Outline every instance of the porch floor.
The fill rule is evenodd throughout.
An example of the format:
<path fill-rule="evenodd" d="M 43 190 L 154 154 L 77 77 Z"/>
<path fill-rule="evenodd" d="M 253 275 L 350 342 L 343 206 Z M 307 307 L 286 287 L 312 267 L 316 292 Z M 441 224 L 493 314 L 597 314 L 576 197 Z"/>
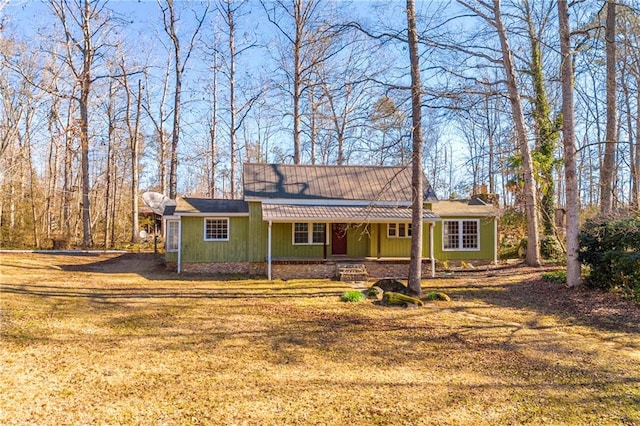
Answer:
<path fill-rule="evenodd" d="M 328 264 L 339 263 L 371 262 L 376 263 L 410 263 L 410 257 L 360 257 L 338 256 L 331 256 L 326 258 L 307 258 L 285 257 L 276 257 L 272 258 L 272 263 L 291 264 L 299 263 L 302 264 L 307 264 L 311 263 L 315 264 L 328 263 Z M 431 259 L 427 258 L 423 258 L 422 263 L 430 263 Z"/>

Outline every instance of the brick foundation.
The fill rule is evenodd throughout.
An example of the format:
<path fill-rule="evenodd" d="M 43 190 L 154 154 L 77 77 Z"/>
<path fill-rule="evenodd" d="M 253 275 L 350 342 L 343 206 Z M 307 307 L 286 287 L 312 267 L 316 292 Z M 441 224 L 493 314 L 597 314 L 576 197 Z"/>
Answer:
<path fill-rule="evenodd" d="M 337 277 L 338 262 L 328 261 L 273 261 L 272 266 L 272 279 L 308 279 L 312 278 L 325 279 L 333 279 Z M 199 274 L 224 275 L 241 275 L 250 277 L 267 276 L 267 262 L 248 262 L 194 263 L 188 262 L 181 265 L 181 272 Z M 406 279 L 408 275 L 409 261 L 380 262 L 370 261 L 357 262 L 344 262 L 364 264 L 370 279 L 376 279 L 388 277 Z M 423 278 L 429 277 L 431 272 L 431 265 L 428 260 L 423 262 L 422 269 Z M 168 269 L 176 270 L 177 264 L 166 262 Z"/>
<path fill-rule="evenodd" d="M 181 272 L 187 273 L 221 275 L 250 275 L 250 262 L 221 262 L 219 263 L 181 263 Z"/>

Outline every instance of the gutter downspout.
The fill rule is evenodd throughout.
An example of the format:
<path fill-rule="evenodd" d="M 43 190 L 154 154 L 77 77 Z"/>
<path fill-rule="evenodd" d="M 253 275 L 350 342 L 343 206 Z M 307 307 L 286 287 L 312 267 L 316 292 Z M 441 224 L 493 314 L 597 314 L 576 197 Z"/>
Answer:
<path fill-rule="evenodd" d="M 435 267 L 434 246 L 434 232 L 435 222 L 430 222 L 429 225 L 429 238 L 430 250 L 431 272 L 431 278 L 435 278 Z"/>
<path fill-rule="evenodd" d="M 268 280 L 271 281 L 272 279 L 272 222 L 273 221 L 269 220 L 268 225 L 268 236 L 267 259 L 267 272 Z"/>
<path fill-rule="evenodd" d="M 181 272 L 181 262 L 182 254 L 181 256 L 182 248 L 182 220 L 181 217 L 178 223 L 178 242 L 177 273 L 180 274 Z"/>

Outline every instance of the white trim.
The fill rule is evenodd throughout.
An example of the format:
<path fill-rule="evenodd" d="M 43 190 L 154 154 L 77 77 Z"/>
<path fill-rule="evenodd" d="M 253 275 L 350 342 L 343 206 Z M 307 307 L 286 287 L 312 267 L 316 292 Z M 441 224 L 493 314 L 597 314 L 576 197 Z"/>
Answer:
<path fill-rule="evenodd" d="M 329 245 L 327 228 L 328 223 L 316 221 L 317 222 L 312 222 L 302 221 L 298 220 L 298 221 L 291 223 L 292 241 L 292 246 L 313 246 L 325 245 Z M 297 243 L 295 240 L 295 226 L 297 223 L 302 224 L 308 224 L 307 235 L 307 243 Z M 325 234 L 325 242 L 313 242 L 313 224 L 321 224 L 325 226 L 324 232 Z"/>
<path fill-rule="evenodd" d="M 411 230 L 412 232 L 411 226 L 412 222 L 406 222 L 400 221 L 402 222 L 388 222 L 387 225 L 387 239 L 410 239 L 412 234 L 408 231 Z M 396 225 L 396 234 L 400 233 L 399 232 L 399 227 L 398 225 L 403 224 L 408 225 L 405 229 L 405 235 L 403 236 L 395 235 L 393 236 L 389 235 L 390 227 L 390 225 Z"/>
<path fill-rule="evenodd" d="M 177 266 L 177 273 L 180 274 L 181 272 L 181 268 L 182 252 L 181 247 L 182 249 L 182 226 L 182 222 L 180 219 L 178 229 L 178 245 Z"/>
<path fill-rule="evenodd" d="M 434 245 L 434 233 L 435 223 L 430 223 L 429 226 L 429 242 L 430 250 L 431 272 L 431 277 L 434 278 L 435 276 L 435 266 Z"/>
<path fill-rule="evenodd" d="M 267 272 L 268 280 L 271 281 L 272 279 L 272 223 L 270 220 L 268 223 L 268 230 L 267 253 Z"/>
<path fill-rule="evenodd" d="M 165 249 L 167 253 L 175 253 L 179 251 L 179 242 L 178 240 L 178 245 L 175 249 L 171 249 L 169 248 L 170 240 L 169 230 L 170 228 L 170 224 L 174 223 L 178 225 L 178 229 L 177 227 L 176 232 L 177 233 L 176 238 L 179 238 L 179 234 L 180 220 L 178 219 L 172 219 L 170 220 L 166 220 L 165 223 Z"/>
<path fill-rule="evenodd" d="M 203 240 L 206 242 L 222 242 L 230 240 L 230 231 L 231 233 L 230 225 L 230 221 L 228 217 L 219 217 L 213 218 L 209 217 L 205 217 L 203 220 Z M 222 220 L 226 221 L 226 230 L 227 238 L 207 238 L 207 221 L 209 220 L 223 221 Z"/>
<path fill-rule="evenodd" d="M 357 206 L 404 207 L 409 207 L 412 205 L 411 201 L 382 201 L 360 200 L 334 199 L 303 199 L 277 198 L 245 197 L 245 201 L 251 202 L 252 201 L 260 202 L 263 204 L 283 204 L 294 205 L 325 206 Z"/>
<path fill-rule="evenodd" d="M 215 212 L 203 213 L 199 212 L 195 213 L 185 212 L 178 212 L 173 215 L 183 217 L 219 217 L 223 218 L 232 217 L 250 217 L 249 213 L 231 213 Z"/>
<path fill-rule="evenodd" d="M 366 218 L 366 220 L 356 219 L 350 219 L 342 217 L 331 218 L 324 217 L 320 218 L 311 219 L 312 223 L 338 223 L 361 224 L 369 224 L 406 223 L 411 223 L 411 219 L 403 220 L 399 220 L 391 218 Z M 267 219 L 262 218 L 264 222 L 271 221 L 274 223 L 290 223 L 294 222 L 301 223 L 307 223 L 308 219 L 301 220 L 299 216 L 295 217 L 282 217 Z M 434 223 L 441 220 L 440 218 L 431 218 L 427 219 L 423 219 L 423 223 Z"/>
<path fill-rule="evenodd" d="M 472 252 L 481 251 L 480 230 L 480 219 L 442 219 L 442 251 L 453 252 L 457 251 L 460 252 Z M 464 235 L 462 222 L 476 222 L 477 226 L 477 242 L 478 240 L 477 248 L 462 248 L 462 240 Z M 446 222 L 459 222 L 458 246 L 455 248 L 445 248 L 445 238 Z"/>

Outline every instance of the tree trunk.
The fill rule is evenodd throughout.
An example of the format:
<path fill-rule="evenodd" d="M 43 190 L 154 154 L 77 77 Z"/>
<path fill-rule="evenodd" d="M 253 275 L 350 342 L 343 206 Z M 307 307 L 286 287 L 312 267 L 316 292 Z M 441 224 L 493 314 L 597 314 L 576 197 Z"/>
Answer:
<path fill-rule="evenodd" d="M 636 107 L 638 112 L 636 115 L 635 130 L 635 153 L 634 176 L 634 196 L 636 201 L 635 205 L 636 209 L 640 210 L 640 89 L 636 94 Z M 637 84 L 640 85 L 640 74 L 636 79 Z"/>
<path fill-rule="evenodd" d="M 83 233 L 82 248 L 88 248 L 93 245 L 91 225 L 90 204 L 89 192 L 90 188 L 89 155 L 89 119 L 88 115 L 89 99 L 91 88 L 91 68 L 93 60 L 94 52 L 91 39 L 92 35 L 90 29 L 89 24 L 91 17 L 90 1 L 86 0 L 84 2 L 82 28 L 84 37 L 82 53 L 83 55 L 83 66 L 80 78 L 81 91 L 79 100 L 80 120 L 81 165 L 82 185 L 82 225 Z"/>
<path fill-rule="evenodd" d="M 295 38 L 293 48 L 294 69 L 293 84 L 293 126 L 294 148 L 294 164 L 300 164 L 301 160 L 301 140 L 300 136 L 301 130 L 301 116 L 300 106 L 302 95 L 302 75 L 301 52 L 303 40 L 303 35 L 302 4 L 303 0 L 295 0 L 294 4 L 295 12 L 295 23 L 296 27 Z"/>
<path fill-rule="evenodd" d="M 178 152 L 181 112 L 181 90 L 182 80 L 181 51 L 180 42 L 175 31 L 176 29 L 176 21 L 173 0 L 167 0 L 166 4 L 167 8 L 163 10 L 165 32 L 168 34 L 172 42 L 174 53 L 174 73 L 175 81 L 173 105 L 174 109 L 173 114 L 174 119 L 173 124 L 170 148 L 169 181 L 169 199 L 176 199 L 177 195 L 177 180 Z M 168 11 L 168 17 L 165 15 Z"/>
<path fill-rule="evenodd" d="M 526 263 L 531 266 L 540 266 L 540 260 L 536 192 L 536 187 L 532 162 L 531 151 L 528 143 L 525 122 L 520 95 L 518 89 L 515 68 L 505 28 L 502 22 L 500 7 L 500 0 L 494 0 L 493 5 L 496 29 L 499 35 L 510 103 L 514 121 L 516 138 L 522 157 L 524 180 L 525 213 L 527 221 L 527 240 Z"/>
<path fill-rule="evenodd" d="M 559 28 L 562 60 L 561 65 L 563 129 L 564 162 L 565 166 L 566 208 L 567 213 L 566 222 L 567 262 L 567 286 L 577 286 L 580 282 L 581 267 L 578 260 L 579 244 L 579 192 L 577 178 L 574 118 L 573 90 L 573 80 L 574 76 L 569 23 L 568 8 L 566 0 L 558 0 L 558 6 Z"/>
<path fill-rule="evenodd" d="M 411 252 L 408 281 L 408 291 L 414 295 L 421 295 L 421 289 L 423 220 L 423 196 L 424 192 L 423 183 L 422 158 L 422 127 L 421 110 L 422 106 L 421 99 L 421 83 L 418 47 L 418 36 L 417 32 L 414 0 L 407 0 L 406 6 L 408 30 L 408 40 L 411 68 L 412 129 L 412 223 Z"/>
<path fill-rule="evenodd" d="M 138 204 L 139 182 L 139 152 L 140 146 L 139 135 L 139 131 L 141 108 L 141 103 L 142 89 L 141 80 L 138 80 L 138 96 L 137 100 L 135 122 L 133 130 L 133 134 L 130 135 L 131 139 L 131 165 L 132 181 L 131 188 L 132 208 L 131 212 L 132 218 L 132 229 L 131 242 L 136 244 L 139 240 L 139 211 Z"/>
<path fill-rule="evenodd" d="M 600 172 L 600 186 L 601 202 L 600 209 L 601 213 L 606 214 L 611 212 L 613 208 L 613 202 L 615 165 L 615 161 L 617 145 L 617 118 L 616 97 L 617 93 L 616 72 L 616 43 L 615 39 L 616 35 L 615 27 L 616 21 L 616 0 L 607 0 L 607 14 L 605 26 L 606 68 L 606 102 L 607 106 L 606 117 L 606 135 L 604 156 Z"/>
<path fill-rule="evenodd" d="M 229 70 L 230 122 L 230 199 L 236 199 L 236 167 L 237 161 L 236 157 L 237 145 L 236 112 L 235 95 L 235 57 L 236 53 L 235 42 L 235 35 L 234 16 L 228 3 L 227 16 L 227 21 L 229 33 L 229 54 L 230 66 Z"/>
<path fill-rule="evenodd" d="M 217 143 L 217 108 L 218 86 L 218 57 L 216 52 L 214 51 L 213 77 L 212 98 L 212 119 L 210 125 L 210 166 L 209 191 L 208 191 L 211 198 L 215 198 L 216 194 L 217 159 L 217 152 L 218 148 Z"/>

